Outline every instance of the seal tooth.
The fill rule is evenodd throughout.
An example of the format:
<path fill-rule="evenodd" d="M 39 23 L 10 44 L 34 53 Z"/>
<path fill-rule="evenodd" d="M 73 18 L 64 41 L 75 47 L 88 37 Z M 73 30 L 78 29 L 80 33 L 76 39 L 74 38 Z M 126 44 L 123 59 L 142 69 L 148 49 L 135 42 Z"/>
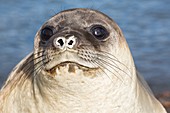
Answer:
<path fill-rule="evenodd" d="M 59 68 L 57 66 L 56 71 L 56 75 L 60 75 Z"/>

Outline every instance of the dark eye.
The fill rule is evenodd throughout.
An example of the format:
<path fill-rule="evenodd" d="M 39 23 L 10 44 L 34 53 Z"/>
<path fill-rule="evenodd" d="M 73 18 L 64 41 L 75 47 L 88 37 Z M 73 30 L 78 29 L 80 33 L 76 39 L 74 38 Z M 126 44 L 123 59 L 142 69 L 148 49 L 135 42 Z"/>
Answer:
<path fill-rule="evenodd" d="M 48 27 L 46 27 L 42 29 L 41 32 L 41 37 L 42 41 L 46 41 L 53 35 L 53 31 L 52 28 Z"/>
<path fill-rule="evenodd" d="M 98 25 L 96 25 L 91 28 L 91 32 L 98 40 L 102 40 L 106 38 L 107 38 L 108 34 L 109 34 L 107 30 L 105 29 L 107 28 L 103 28 L 105 27 Z"/>

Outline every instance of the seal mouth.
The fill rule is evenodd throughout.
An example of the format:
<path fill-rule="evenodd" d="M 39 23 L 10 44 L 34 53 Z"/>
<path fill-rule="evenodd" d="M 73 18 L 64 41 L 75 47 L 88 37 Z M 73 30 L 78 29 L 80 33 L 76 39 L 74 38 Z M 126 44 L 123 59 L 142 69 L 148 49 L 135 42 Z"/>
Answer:
<path fill-rule="evenodd" d="M 45 69 L 47 70 L 45 71 L 53 75 L 56 74 L 56 70 L 61 67 L 65 67 L 68 66 L 69 67 L 68 71 L 71 72 L 75 72 L 75 68 L 76 66 L 79 70 L 80 69 L 84 71 L 90 71 L 99 69 L 96 67 L 92 67 L 94 68 L 90 67 L 74 62 L 69 61 L 65 61 L 63 62 L 62 62 L 56 65 L 49 69 Z"/>
<path fill-rule="evenodd" d="M 64 61 L 64 62 L 62 62 L 57 65 L 51 68 L 50 70 L 61 66 L 72 65 L 79 67 L 80 69 L 93 69 L 93 68 L 90 68 L 90 67 L 75 62 L 71 62 L 71 61 Z M 95 69 L 95 68 L 94 69 Z"/>

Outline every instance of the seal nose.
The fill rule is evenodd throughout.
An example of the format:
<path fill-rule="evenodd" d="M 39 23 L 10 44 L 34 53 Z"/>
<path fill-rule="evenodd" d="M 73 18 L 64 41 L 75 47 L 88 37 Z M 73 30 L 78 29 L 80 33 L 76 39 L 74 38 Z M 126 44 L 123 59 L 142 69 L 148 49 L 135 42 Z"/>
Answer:
<path fill-rule="evenodd" d="M 54 45 L 55 47 L 60 49 L 69 48 L 73 48 L 76 43 L 76 37 L 73 35 L 65 37 L 58 37 L 54 39 Z"/>

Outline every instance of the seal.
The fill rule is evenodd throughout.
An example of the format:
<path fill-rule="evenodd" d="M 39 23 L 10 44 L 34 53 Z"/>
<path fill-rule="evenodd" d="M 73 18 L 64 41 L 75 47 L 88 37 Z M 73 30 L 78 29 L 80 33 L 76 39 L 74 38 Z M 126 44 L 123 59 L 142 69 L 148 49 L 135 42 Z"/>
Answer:
<path fill-rule="evenodd" d="M 35 37 L 34 46 L 34 51 L 21 61 L 13 70 L 10 74 L 0 93 L 0 112 L 3 113 L 68 113 L 166 113 L 165 110 L 157 99 L 153 95 L 145 81 L 140 77 L 135 67 L 131 53 L 122 32 L 116 23 L 111 18 L 100 12 L 95 10 L 78 8 L 63 11 L 57 14 L 50 19 L 40 28 Z"/>

